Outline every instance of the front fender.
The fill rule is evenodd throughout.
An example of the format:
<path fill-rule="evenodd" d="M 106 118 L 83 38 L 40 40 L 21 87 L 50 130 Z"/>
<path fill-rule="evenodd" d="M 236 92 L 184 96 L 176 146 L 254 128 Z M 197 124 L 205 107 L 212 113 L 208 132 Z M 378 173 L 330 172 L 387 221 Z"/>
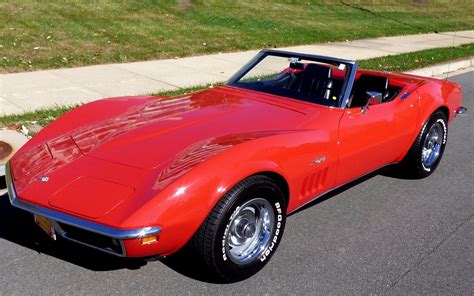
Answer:
<path fill-rule="evenodd" d="M 271 172 L 281 175 L 288 183 L 290 194 L 290 201 L 292 207 L 296 207 L 294 201 L 297 194 L 298 177 L 294 172 L 302 171 L 302 164 L 308 164 L 316 151 L 325 151 L 328 147 L 331 137 L 326 133 L 319 131 L 305 131 L 268 137 L 246 142 L 211 158 L 197 166 L 192 170 L 165 188 L 128 219 L 124 224 L 149 225 L 160 226 L 162 230 L 157 252 L 161 255 L 167 255 L 175 252 L 186 244 L 225 193 L 235 185 L 247 177 L 262 172 Z M 328 162 L 337 162 L 337 154 L 334 150 L 334 154 L 327 154 Z"/>

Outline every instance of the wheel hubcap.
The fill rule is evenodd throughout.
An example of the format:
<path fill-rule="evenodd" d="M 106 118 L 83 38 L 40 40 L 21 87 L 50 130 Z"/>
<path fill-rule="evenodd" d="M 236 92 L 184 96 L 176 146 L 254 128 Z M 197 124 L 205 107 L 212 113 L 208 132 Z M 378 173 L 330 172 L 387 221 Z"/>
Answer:
<path fill-rule="evenodd" d="M 274 228 L 275 214 L 273 208 L 269 202 L 262 198 L 255 198 L 243 204 L 230 222 L 229 231 L 225 247 L 229 258 L 236 264 L 244 264 L 252 261 L 260 256 L 265 250 L 269 244 L 271 234 Z"/>
<path fill-rule="evenodd" d="M 443 128 L 440 123 L 435 123 L 437 124 L 432 125 L 426 137 L 423 145 L 422 154 L 422 162 L 423 166 L 427 169 L 431 168 L 431 167 L 439 157 L 442 145 L 443 137 Z"/>

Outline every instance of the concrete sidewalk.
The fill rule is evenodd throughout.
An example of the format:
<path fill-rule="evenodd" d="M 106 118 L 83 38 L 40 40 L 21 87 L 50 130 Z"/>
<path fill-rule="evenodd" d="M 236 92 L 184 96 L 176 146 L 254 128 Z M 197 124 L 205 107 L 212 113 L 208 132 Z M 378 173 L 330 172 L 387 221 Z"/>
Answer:
<path fill-rule="evenodd" d="M 246 52 L 227 53 L 183 58 L 121 64 L 110 64 L 75 68 L 8 74 L 0 74 L 0 115 L 16 114 L 57 105 L 68 105 L 87 102 L 107 97 L 147 94 L 208 83 L 221 82 L 226 80 L 249 60 L 258 51 L 244 51 Z M 379 38 L 321 44 L 279 48 L 285 50 L 338 57 L 358 60 L 436 48 L 462 45 L 474 42 L 474 30 L 467 31 L 436 33 Z"/>

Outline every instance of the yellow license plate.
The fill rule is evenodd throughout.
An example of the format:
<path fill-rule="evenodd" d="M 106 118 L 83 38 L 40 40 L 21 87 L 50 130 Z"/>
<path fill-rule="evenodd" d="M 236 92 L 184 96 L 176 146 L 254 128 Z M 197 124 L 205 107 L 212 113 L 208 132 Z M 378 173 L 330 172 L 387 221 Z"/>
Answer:
<path fill-rule="evenodd" d="M 48 235 L 51 239 L 56 240 L 56 233 L 50 221 L 45 217 L 38 215 L 34 215 L 34 220 L 37 225 Z"/>

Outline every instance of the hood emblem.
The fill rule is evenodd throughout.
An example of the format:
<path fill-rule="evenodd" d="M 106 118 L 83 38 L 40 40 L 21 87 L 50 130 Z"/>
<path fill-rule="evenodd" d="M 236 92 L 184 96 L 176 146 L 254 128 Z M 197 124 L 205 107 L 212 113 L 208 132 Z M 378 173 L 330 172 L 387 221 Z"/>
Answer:
<path fill-rule="evenodd" d="M 45 176 L 43 176 L 38 179 L 42 182 L 48 182 L 49 181 L 49 177 Z"/>

